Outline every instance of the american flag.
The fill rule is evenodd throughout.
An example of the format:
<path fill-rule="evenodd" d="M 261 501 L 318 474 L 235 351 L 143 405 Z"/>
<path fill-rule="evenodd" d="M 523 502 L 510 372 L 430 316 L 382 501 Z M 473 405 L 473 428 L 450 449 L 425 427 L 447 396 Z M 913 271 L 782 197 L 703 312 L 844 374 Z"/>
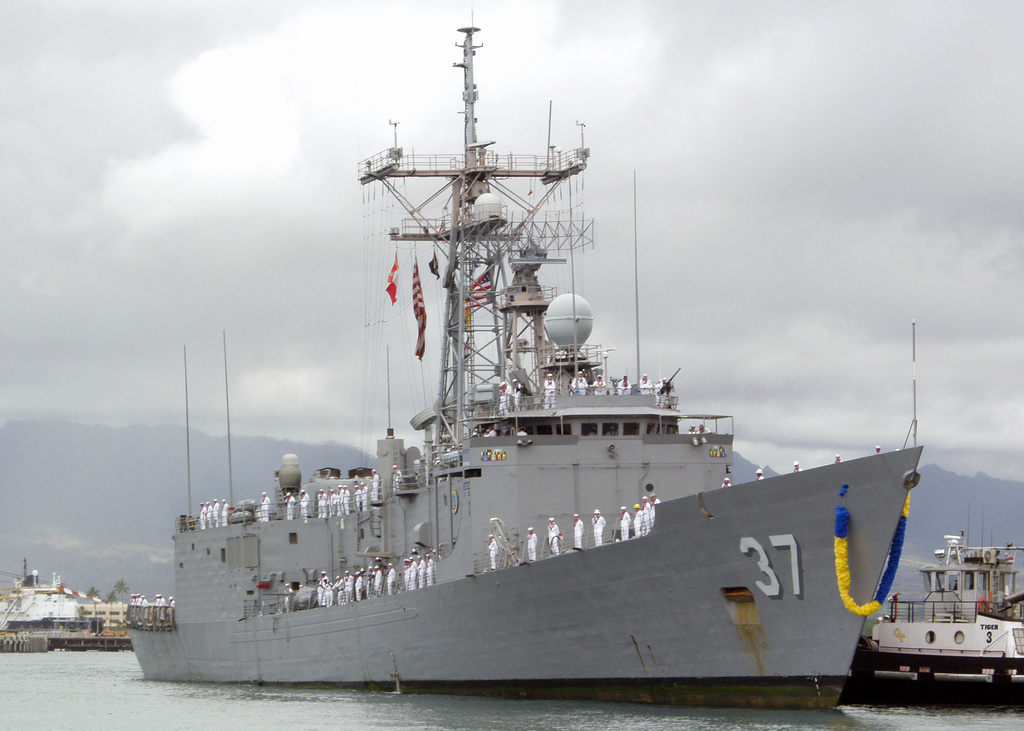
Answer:
<path fill-rule="evenodd" d="M 471 291 L 466 303 L 466 310 L 468 311 L 480 306 L 487 299 L 488 293 L 492 288 L 492 280 L 491 271 L 488 267 L 471 285 Z"/>
<path fill-rule="evenodd" d="M 425 353 L 425 340 L 426 314 L 421 283 L 418 268 L 418 260 L 414 260 L 414 265 L 412 279 L 413 311 L 418 324 L 418 334 L 415 354 L 421 361 Z"/>

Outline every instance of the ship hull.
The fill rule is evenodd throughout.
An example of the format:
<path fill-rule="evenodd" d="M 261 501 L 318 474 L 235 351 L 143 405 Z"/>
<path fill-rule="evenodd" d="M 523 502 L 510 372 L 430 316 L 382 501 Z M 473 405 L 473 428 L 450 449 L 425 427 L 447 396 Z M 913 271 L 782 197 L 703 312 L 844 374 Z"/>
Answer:
<path fill-rule="evenodd" d="M 659 505 L 655 527 L 647 536 L 492 572 L 479 573 L 418 590 L 339 606 L 244 618 L 238 604 L 190 612 L 181 604 L 173 631 L 133 631 L 133 645 L 146 678 L 162 680 L 299 684 L 316 683 L 422 691 L 542 697 L 563 697 L 758 707 L 822 707 L 836 704 L 864 621 L 845 609 L 837 587 L 833 549 L 835 509 L 841 484 L 851 485 L 843 502 L 850 511 L 850 563 L 853 597 L 865 603 L 873 595 L 906 494 L 905 475 L 915 471 L 921 450 L 911 449 L 676 499 Z M 187 596 L 198 578 L 179 572 L 176 593 Z M 287 530 L 287 522 L 256 524 L 260 531 Z M 215 530 L 194 539 L 224 545 Z"/>

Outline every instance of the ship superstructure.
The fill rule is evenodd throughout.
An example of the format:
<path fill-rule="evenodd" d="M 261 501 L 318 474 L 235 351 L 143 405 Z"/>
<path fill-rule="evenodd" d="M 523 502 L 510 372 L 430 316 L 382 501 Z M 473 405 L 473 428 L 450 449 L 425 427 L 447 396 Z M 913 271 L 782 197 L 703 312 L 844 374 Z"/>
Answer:
<path fill-rule="evenodd" d="M 58 632 L 88 630 L 102 631 L 104 620 L 80 615 L 79 608 L 101 603 L 101 599 L 81 593 L 65 587 L 59 576 L 54 574 L 50 581 L 41 578 L 35 569 L 30 574 L 26 568 L 11 588 L 0 593 L 0 632 Z"/>
<path fill-rule="evenodd" d="M 436 404 L 410 421 L 423 435 L 422 446 L 407 445 L 391 431 L 377 443 L 375 471 L 319 469 L 303 484 L 297 457 L 288 454 L 265 501 L 241 505 L 229 519 L 199 525 L 182 516 L 175 537 L 175 610 L 132 631 L 135 649 L 147 679 L 325 683 L 411 690 L 739 705 L 824 706 L 836 703 L 863 619 L 847 612 L 837 588 L 833 541 L 837 500 L 849 511 L 850 592 L 869 597 L 879 579 L 921 452 L 915 447 L 729 488 L 722 487 L 733 463 L 733 421 L 728 415 L 680 410 L 670 379 L 637 387 L 610 378 L 599 347 L 588 343 L 593 310 L 575 291 L 558 296 L 543 280 L 543 266 L 573 263 L 592 243 L 592 224 L 576 210 L 549 212 L 557 189 L 585 171 L 590 156 L 586 147 L 534 156 L 499 154 L 475 132 L 474 28 L 463 28 L 462 56 L 465 144 L 459 155 L 411 156 L 396 146 L 359 164 L 359 180 L 392 194 L 408 215 L 388 238 L 438 255 L 445 307 Z M 407 183 L 439 183 L 417 203 Z"/>

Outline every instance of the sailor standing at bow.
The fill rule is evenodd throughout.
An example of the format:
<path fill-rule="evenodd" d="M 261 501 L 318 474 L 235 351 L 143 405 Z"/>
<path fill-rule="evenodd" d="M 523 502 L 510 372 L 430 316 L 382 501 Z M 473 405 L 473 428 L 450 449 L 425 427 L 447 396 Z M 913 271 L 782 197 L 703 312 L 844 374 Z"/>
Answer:
<path fill-rule="evenodd" d="M 620 506 L 620 528 L 621 540 L 628 540 L 630 537 L 630 533 L 631 519 L 626 506 Z"/>
<path fill-rule="evenodd" d="M 261 501 L 260 518 L 261 522 L 268 522 L 270 519 L 270 500 L 266 492 L 263 492 Z"/>
<path fill-rule="evenodd" d="M 310 498 L 307 492 L 303 489 L 300 493 L 300 498 L 299 502 L 300 508 L 300 515 L 303 519 L 310 517 Z"/>
<path fill-rule="evenodd" d="M 290 493 L 286 500 L 286 516 L 287 520 L 294 520 L 295 514 L 296 500 L 294 494 Z"/>
<path fill-rule="evenodd" d="M 574 550 L 578 551 L 583 550 L 583 544 L 585 525 L 578 514 L 574 514 Z"/>
<path fill-rule="evenodd" d="M 598 508 L 594 512 L 593 523 L 594 543 L 596 548 L 603 545 L 603 533 L 606 523 Z"/>
<path fill-rule="evenodd" d="M 396 464 L 393 468 L 392 481 L 392 487 L 394 493 L 400 491 L 401 486 L 403 478 L 402 472 Z"/>
<path fill-rule="evenodd" d="M 549 517 L 548 534 L 548 544 L 551 555 L 556 556 L 560 554 L 560 530 L 553 517 Z"/>
<path fill-rule="evenodd" d="M 537 547 L 538 539 L 532 527 L 528 528 L 527 545 L 528 559 L 531 563 L 537 560 Z"/>

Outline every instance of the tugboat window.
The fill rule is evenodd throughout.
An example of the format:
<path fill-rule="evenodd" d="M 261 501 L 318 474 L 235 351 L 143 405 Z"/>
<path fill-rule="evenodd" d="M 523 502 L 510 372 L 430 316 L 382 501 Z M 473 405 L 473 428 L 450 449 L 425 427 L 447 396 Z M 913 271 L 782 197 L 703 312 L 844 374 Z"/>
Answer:
<path fill-rule="evenodd" d="M 928 631 L 925 635 L 925 639 L 926 643 L 930 644 L 934 643 L 936 637 L 934 631 Z"/>

